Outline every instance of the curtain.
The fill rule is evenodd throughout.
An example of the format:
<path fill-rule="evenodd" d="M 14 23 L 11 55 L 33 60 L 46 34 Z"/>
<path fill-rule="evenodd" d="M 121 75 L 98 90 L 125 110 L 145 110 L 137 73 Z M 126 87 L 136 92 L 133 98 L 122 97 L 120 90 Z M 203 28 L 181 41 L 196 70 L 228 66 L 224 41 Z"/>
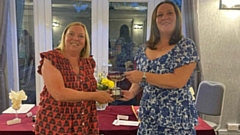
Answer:
<path fill-rule="evenodd" d="M 23 18 L 24 10 L 25 0 L 15 0 L 16 4 L 16 9 L 17 13 L 16 11 L 17 30 L 18 42 L 19 44 L 19 40 L 21 35 L 22 30 Z"/>
<path fill-rule="evenodd" d="M 0 35 L 0 104 L 0 114 L 7 108 L 9 104 L 8 91 L 6 86 L 7 84 L 7 79 L 5 73 L 7 57 L 6 53 L 7 51 L 6 52 L 7 43 L 6 45 L 7 40 L 6 39 L 7 31 L 8 15 L 9 1 L 7 0 L 0 0 Z"/>
<path fill-rule="evenodd" d="M 195 43 L 197 48 L 198 55 L 200 56 L 200 61 L 201 60 L 199 43 L 198 26 L 198 21 L 197 4 L 197 0 L 182 0 L 182 9 L 181 7 L 183 25 L 183 30 L 184 36 L 185 36 L 192 39 Z M 197 92 L 198 87 L 199 83 L 203 80 L 202 73 L 201 75 L 202 71 L 201 62 L 199 61 L 197 64 L 197 65 L 192 76 L 193 79 L 192 86 L 195 92 L 196 94 Z"/>

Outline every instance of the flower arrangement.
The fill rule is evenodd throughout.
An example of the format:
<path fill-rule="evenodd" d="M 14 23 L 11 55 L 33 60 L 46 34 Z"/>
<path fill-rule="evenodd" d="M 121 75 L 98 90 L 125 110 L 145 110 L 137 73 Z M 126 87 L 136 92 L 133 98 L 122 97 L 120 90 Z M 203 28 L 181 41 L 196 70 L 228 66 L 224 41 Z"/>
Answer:
<path fill-rule="evenodd" d="M 114 86 L 114 82 L 110 80 L 105 76 L 104 75 L 102 72 L 101 75 L 100 73 L 98 77 L 97 88 L 99 90 L 103 90 L 112 89 Z"/>
<path fill-rule="evenodd" d="M 108 79 L 104 73 L 102 73 L 98 75 L 97 89 L 100 90 L 105 90 L 112 89 L 114 86 L 114 82 Z M 105 108 L 109 105 L 107 104 L 101 104 L 97 102 L 96 103 L 97 110 L 105 110 Z"/>
<path fill-rule="evenodd" d="M 27 97 L 24 91 L 25 90 L 21 90 L 17 92 L 16 92 L 12 90 L 11 91 L 9 94 L 9 99 L 13 100 L 12 101 L 12 105 L 13 109 L 17 110 L 20 109 L 22 100 L 27 100 Z"/>
<path fill-rule="evenodd" d="M 15 111 L 15 117 L 17 117 L 13 120 L 17 120 L 18 124 L 19 122 L 19 120 L 22 120 L 18 118 L 18 113 L 17 111 L 21 108 L 22 100 L 27 100 L 27 96 L 24 91 L 25 90 L 21 90 L 16 92 L 12 90 L 11 91 L 9 94 L 9 99 L 11 99 L 12 103 L 12 109 L 16 110 Z M 20 122 L 21 124 L 21 121 Z"/>

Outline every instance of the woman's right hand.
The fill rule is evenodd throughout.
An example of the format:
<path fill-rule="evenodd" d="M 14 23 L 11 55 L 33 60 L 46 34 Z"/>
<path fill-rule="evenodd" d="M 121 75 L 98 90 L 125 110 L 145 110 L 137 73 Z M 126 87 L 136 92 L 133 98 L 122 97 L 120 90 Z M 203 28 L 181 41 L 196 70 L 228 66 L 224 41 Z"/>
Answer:
<path fill-rule="evenodd" d="M 115 100 L 112 98 L 112 94 L 110 94 L 106 91 L 102 91 L 100 90 L 96 92 L 96 96 L 95 99 L 97 102 L 102 104 L 109 103 L 113 102 Z"/>

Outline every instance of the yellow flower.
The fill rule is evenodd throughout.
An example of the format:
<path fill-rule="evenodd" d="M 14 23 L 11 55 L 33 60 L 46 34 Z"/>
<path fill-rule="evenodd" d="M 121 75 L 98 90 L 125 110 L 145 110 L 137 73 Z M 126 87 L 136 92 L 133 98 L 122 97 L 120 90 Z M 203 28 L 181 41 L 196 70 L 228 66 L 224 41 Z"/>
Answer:
<path fill-rule="evenodd" d="M 98 90 L 103 90 L 112 89 L 114 86 L 114 82 L 110 80 L 106 77 L 105 77 L 101 74 L 100 73 L 98 80 L 97 86 Z"/>

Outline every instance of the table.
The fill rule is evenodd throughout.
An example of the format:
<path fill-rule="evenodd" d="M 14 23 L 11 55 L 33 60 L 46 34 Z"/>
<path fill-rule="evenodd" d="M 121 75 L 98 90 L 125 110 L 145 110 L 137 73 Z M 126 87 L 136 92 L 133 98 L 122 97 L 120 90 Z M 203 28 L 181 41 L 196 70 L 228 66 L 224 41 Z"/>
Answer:
<path fill-rule="evenodd" d="M 136 135 L 138 127 L 132 126 L 116 126 L 112 125 L 113 120 L 116 119 L 117 114 L 128 115 L 130 120 L 136 120 L 136 118 L 132 110 L 131 106 L 109 106 L 103 111 L 98 111 L 99 121 L 100 134 L 105 135 Z M 6 125 L 6 121 L 15 118 L 15 114 L 3 114 L 1 115 L 0 116 L 0 135 L 34 135 L 32 118 L 30 117 L 26 117 L 26 114 L 20 114 L 17 116 L 22 119 L 22 123 L 20 124 L 12 125 L 8 126 Z M 197 135 L 215 135 L 214 130 L 208 125 L 200 118 L 199 119 L 199 124 L 200 125 L 196 126 Z M 37 105 L 30 111 L 34 114 L 36 114 L 37 109 Z"/>
<path fill-rule="evenodd" d="M 121 115 L 127 115 L 129 116 L 129 120 L 137 121 L 137 119 L 134 114 L 132 110 L 131 106 L 107 106 L 107 108 L 103 111 L 98 111 L 99 121 L 100 134 L 109 135 L 136 135 L 138 127 L 134 126 L 116 126 L 112 124 L 115 119 L 116 119 L 118 114 Z"/>

